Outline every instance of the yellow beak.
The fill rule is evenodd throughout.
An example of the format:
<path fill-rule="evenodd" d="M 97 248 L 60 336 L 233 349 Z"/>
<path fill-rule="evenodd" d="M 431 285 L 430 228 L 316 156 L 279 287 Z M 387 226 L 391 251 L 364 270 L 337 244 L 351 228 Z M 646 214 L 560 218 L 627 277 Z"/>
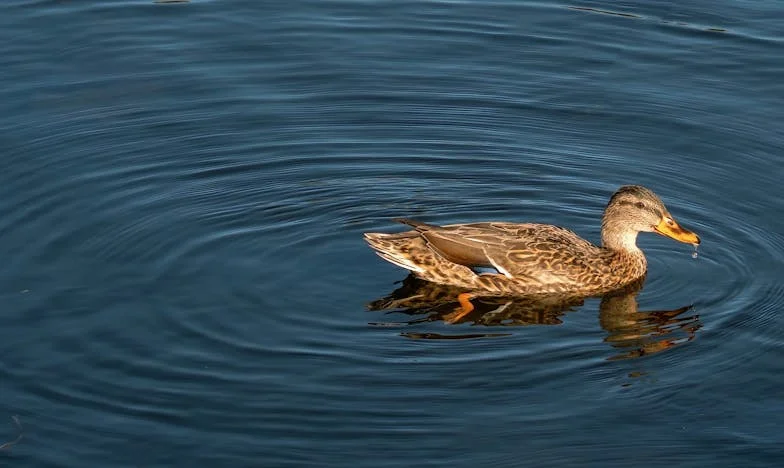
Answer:
<path fill-rule="evenodd" d="M 684 243 L 700 244 L 700 240 L 699 236 L 692 232 L 681 227 L 674 219 L 667 217 L 663 217 L 661 221 L 655 226 L 654 230 L 658 233 Z"/>

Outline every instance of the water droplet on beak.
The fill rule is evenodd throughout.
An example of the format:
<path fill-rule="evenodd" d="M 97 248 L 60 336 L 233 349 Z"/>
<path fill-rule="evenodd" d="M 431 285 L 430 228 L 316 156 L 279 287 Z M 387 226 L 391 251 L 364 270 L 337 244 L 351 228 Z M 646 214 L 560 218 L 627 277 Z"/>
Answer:
<path fill-rule="evenodd" d="M 694 251 L 691 256 L 692 256 L 693 260 L 694 259 L 698 258 L 698 250 L 699 244 L 695 244 L 697 243 L 693 244 L 694 247 Z"/>

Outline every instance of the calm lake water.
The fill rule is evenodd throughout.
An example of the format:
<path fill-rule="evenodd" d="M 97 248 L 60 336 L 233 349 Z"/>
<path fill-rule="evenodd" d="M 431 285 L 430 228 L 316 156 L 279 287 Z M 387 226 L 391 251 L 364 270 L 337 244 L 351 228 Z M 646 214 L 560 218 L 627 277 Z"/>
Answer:
<path fill-rule="evenodd" d="M 501 1 L 196 1 L 157 5 L 150 0 L 100 1 L 7 0 L 0 10 L 0 161 L 0 289 L 3 325 L 0 331 L 0 444 L 24 437 L 0 452 L 0 464 L 14 467 L 173 466 L 365 467 L 776 466 L 784 464 L 784 284 L 784 130 L 784 66 L 780 0 L 731 0 L 597 2 Z M 598 243 L 601 210 L 618 185 L 643 184 L 660 194 L 680 223 L 702 235 L 703 244 L 695 260 L 690 246 L 646 233 L 639 238 L 651 265 L 641 291 L 543 309 L 521 301 L 480 303 L 477 313 L 454 325 L 439 319 L 455 305 L 437 300 L 445 291 L 404 280 L 406 272 L 377 258 L 361 239 L 362 231 L 400 231 L 390 218 L 404 215 L 435 223 L 493 220 L 558 223 Z M 390 302 L 423 290 L 433 301 L 406 306 Z"/>

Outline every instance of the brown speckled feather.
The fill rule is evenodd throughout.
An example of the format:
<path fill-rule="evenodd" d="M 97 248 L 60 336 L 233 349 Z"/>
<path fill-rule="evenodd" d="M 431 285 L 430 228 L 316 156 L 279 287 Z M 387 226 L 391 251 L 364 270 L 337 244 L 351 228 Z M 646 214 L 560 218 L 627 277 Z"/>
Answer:
<path fill-rule="evenodd" d="M 367 233 L 365 238 L 381 257 L 397 265 L 412 271 L 417 277 L 442 284 L 449 284 L 493 294 L 512 294 L 569 293 L 597 294 L 615 289 L 645 274 L 645 257 L 629 258 L 618 252 L 605 251 L 566 229 L 544 224 L 520 224 L 495 222 L 437 226 L 405 220 L 406 224 L 415 226 L 417 230 L 396 234 Z M 488 267 L 497 269 L 499 274 L 478 274 L 473 271 L 474 267 Z"/>
<path fill-rule="evenodd" d="M 682 242 L 700 244 L 699 236 L 679 226 L 657 195 L 643 186 L 621 186 L 610 199 L 602 217 L 602 245 L 598 246 L 586 241 L 570 230 L 551 225 L 527 223 L 489 222 L 439 226 L 406 219 L 397 220 L 414 228 L 414 230 L 396 234 L 366 233 L 365 237 L 370 246 L 385 260 L 414 272 L 417 277 L 432 282 L 460 287 L 487 295 L 569 294 L 595 295 L 619 289 L 645 276 L 647 265 L 645 256 L 635 243 L 638 232 L 655 232 Z M 478 267 L 494 268 L 497 273 L 476 273 Z"/>
<path fill-rule="evenodd" d="M 617 252 L 606 251 L 586 241 L 567 229 L 549 225 L 494 222 L 438 226 L 407 220 L 401 220 L 417 230 L 396 234 L 367 233 L 366 239 L 382 258 L 411 271 L 420 278 L 442 284 L 449 284 L 493 294 L 512 294 L 571 293 L 596 294 L 615 289 L 645 274 L 645 257 L 631 258 Z M 497 268 L 499 274 L 478 274 L 473 271 L 475 267 Z"/>

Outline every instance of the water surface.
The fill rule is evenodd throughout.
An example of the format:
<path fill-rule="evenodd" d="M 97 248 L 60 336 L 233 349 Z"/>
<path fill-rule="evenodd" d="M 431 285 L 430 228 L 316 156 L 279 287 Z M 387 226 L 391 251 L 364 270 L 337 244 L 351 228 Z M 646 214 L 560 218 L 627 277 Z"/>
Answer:
<path fill-rule="evenodd" d="M 9 466 L 559 466 L 581 463 L 602 466 L 775 466 L 784 460 L 782 376 L 784 216 L 781 194 L 784 105 L 784 69 L 779 2 L 557 2 L 193 1 L 188 3 L 7 1 L 1 16 L 0 246 L 3 327 L 0 331 L 0 443 L 15 439 L 17 414 L 25 437 L 0 455 Z M 405 272 L 378 259 L 361 240 L 362 231 L 394 231 L 393 216 L 409 216 L 436 223 L 488 220 L 554 222 L 598 242 L 600 213 L 614 189 L 630 182 L 655 189 L 683 225 L 699 233 L 704 242 L 695 261 L 688 246 L 648 234 L 639 238 L 649 260 L 649 276 L 639 292 L 533 311 L 524 304 L 478 304 L 485 312 L 450 325 L 441 319 L 451 305 L 430 303 L 426 309 L 367 310 L 404 285 Z"/>

